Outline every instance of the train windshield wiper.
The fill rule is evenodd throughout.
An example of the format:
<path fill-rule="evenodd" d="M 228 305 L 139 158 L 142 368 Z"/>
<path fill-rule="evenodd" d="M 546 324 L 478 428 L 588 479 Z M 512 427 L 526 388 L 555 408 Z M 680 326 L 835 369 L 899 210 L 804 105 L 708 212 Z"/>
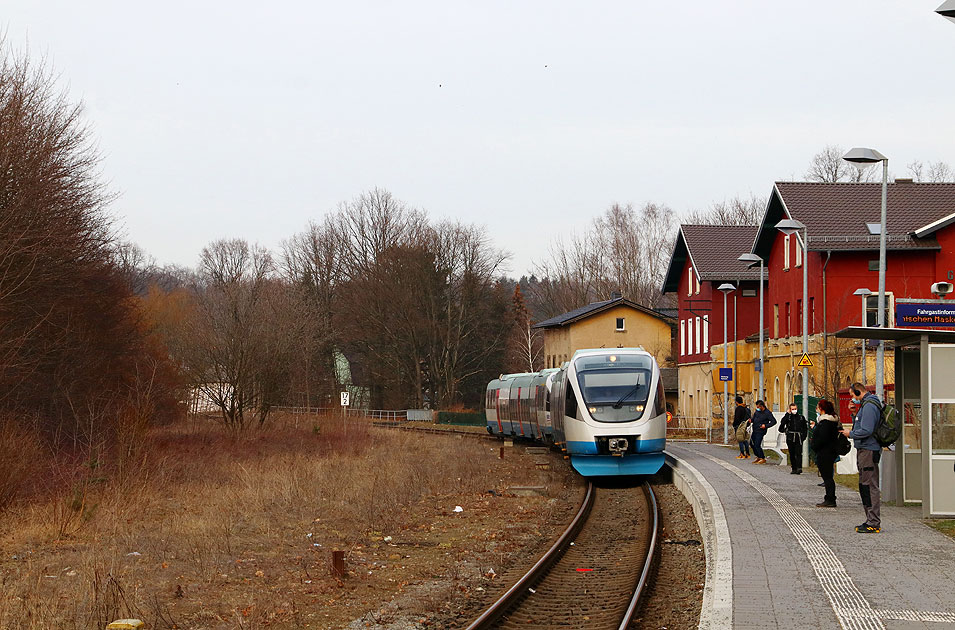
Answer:
<path fill-rule="evenodd" d="M 624 401 L 633 394 L 641 387 L 641 383 L 637 383 L 629 390 L 617 402 L 612 405 L 612 408 L 616 409 L 620 409 Z"/>

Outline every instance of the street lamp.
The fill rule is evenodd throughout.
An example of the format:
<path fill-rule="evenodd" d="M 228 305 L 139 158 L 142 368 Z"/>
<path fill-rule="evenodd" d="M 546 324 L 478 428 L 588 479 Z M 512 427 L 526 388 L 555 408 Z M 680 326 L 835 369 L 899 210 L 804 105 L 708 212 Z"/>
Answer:
<path fill-rule="evenodd" d="M 803 231 L 801 244 L 802 249 L 803 289 L 802 309 L 803 354 L 808 356 L 809 348 L 808 315 L 808 238 L 806 225 L 799 221 L 792 219 L 784 219 L 775 225 L 778 230 L 787 236 L 797 234 L 797 242 L 799 229 Z M 808 366 L 803 366 L 802 375 L 803 416 L 808 422 L 809 416 L 809 379 Z M 802 458 L 802 466 L 808 468 L 809 464 L 809 449 L 803 449 Z"/>
<path fill-rule="evenodd" d="M 723 364 L 724 370 L 728 365 L 728 335 L 727 322 L 728 318 L 727 309 L 727 295 L 732 292 L 737 288 L 730 283 L 723 283 L 717 288 L 724 294 L 723 341 L 724 351 Z M 729 410 L 728 385 L 728 381 L 723 380 L 724 398 L 724 444 L 728 444 Z"/>
<path fill-rule="evenodd" d="M 862 300 L 862 326 L 867 328 L 867 316 L 866 309 L 868 296 L 872 295 L 872 291 L 867 288 L 859 288 L 852 294 L 861 296 Z M 863 339 L 861 354 L 862 366 L 862 382 L 866 383 L 866 351 L 867 339 Z"/>
<path fill-rule="evenodd" d="M 849 162 L 859 164 L 871 164 L 882 161 L 883 165 L 880 230 L 879 267 L 878 302 L 877 327 L 885 327 L 885 309 L 886 237 L 888 158 L 876 150 L 869 148 L 853 148 L 842 158 Z M 884 340 L 880 340 L 877 350 L 876 373 L 876 396 L 884 403 L 883 391 L 884 387 L 884 358 L 885 344 Z"/>
<path fill-rule="evenodd" d="M 764 331 L 764 309 L 763 298 L 764 260 L 759 256 L 752 253 L 745 253 L 738 257 L 738 260 L 749 263 L 751 267 L 758 263 L 760 268 L 759 283 L 759 370 L 758 400 L 765 400 L 764 395 Z"/>
<path fill-rule="evenodd" d="M 955 0 L 948 0 L 945 2 L 936 9 L 936 13 L 937 13 L 945 17 L 951 21 L 955 22 Z"/>

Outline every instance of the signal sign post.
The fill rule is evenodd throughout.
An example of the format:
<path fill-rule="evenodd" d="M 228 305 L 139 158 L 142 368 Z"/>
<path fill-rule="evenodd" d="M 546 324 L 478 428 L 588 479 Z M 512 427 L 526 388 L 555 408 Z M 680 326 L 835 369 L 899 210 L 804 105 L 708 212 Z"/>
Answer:
<path fill-rule="evenodd" d="M 350 403 L 350 394 L 347 390 L 340 393 L 340 399 L 342 410 L 343 419 L 346 415 L 346 410 Z"/>

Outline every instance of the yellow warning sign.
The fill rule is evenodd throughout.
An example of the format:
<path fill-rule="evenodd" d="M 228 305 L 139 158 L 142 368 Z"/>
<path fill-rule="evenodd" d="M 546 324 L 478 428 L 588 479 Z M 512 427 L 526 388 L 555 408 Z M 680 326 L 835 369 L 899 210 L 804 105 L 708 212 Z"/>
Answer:
<path fill-rule="evenodd" d="M 801 358 L 797 365 L 799 367 L 813 367 L 813 364 L 808 354 L 804 353 Z"/>

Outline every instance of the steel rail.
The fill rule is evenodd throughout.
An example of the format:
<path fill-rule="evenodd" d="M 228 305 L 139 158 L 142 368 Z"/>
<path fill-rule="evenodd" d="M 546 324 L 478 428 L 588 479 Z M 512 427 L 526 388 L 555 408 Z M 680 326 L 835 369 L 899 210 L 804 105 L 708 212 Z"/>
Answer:
<path fill-rule="evenodd" d="M 646 584 L 648 580 L 658 553 L 659 510 L 657 501 L 651 486 L 648 482 L 644 482 L 644 490 L 648 497 L 651 516 L 650 525 L 651 529 L 646 560 L 627 610 L 617 630 L 626 630 L 632 622 L 633 616 L 637 613 Z"/>
<path fill-rule="evenodd" d="M 554 544 L 537 562 L 529 571 L 489 608 L 484 613 L 468 626 L 466 630 L 484 630 L 489 628 L 527 593 L 527 589 L 532 587 L 557 560 L 570 545 L 579 533 L 586 521 L 593 506 L 595 493 L 593 483 L 588 482 L 586 493 L 579 510 L 573 521 Z"/>

